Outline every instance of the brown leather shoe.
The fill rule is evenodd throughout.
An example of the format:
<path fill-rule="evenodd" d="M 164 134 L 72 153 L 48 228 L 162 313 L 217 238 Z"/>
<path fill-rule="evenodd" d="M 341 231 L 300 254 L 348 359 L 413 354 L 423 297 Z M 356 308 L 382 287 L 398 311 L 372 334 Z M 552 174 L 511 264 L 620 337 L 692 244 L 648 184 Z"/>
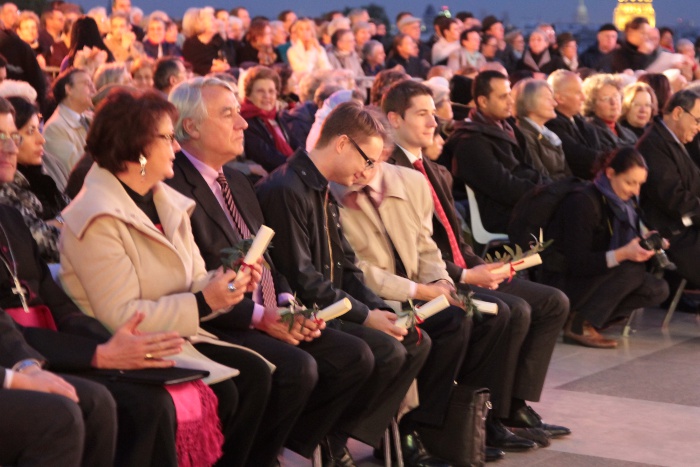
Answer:
<path fill-rule="evenodd" d="M 583 330 L 582 334 L 577 334 L 572 331 L 570 325 L 565 330 L 563 339 L 565 343 L 574 344 L 578 344 L 586 347 L 597 348 L 616 348 L 619 343 L 615 340 L 606 338 L 597 332 L 588 322 L 583 322 Z"/>

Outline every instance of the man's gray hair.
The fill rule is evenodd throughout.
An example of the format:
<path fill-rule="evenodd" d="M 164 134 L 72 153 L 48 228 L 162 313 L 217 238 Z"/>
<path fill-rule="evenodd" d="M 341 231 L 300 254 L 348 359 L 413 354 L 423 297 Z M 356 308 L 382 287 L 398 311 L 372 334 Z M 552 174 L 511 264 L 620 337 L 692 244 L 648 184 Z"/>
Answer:
<path fill-rule="evenodd" d="M 208 77 L 197 77 L 180 83 L 170 92 L 168 99 L 177 109 L 179 114 L 175 127 L 175 133 L 176 139 L 180 142 L 186 141 L 190 139 L 190 135 L 185 131 L 183 123 L 185 119 L 191 119 L 196 123 L 200 123 L 208 117 L 207 109 L 202 96 L 202 89 L 206 87 L 217 86 L 227 89 L 235 95 L 235 91 L 229 83 L 218 78 Z"/>
<path fill-rule="evenodd" d="M 700 94 L 693 90 L 686 89 L 677 92 L 671 96 L 671 97 L 663 110 L 664 115 L 671 114 L 675 108 L 680 107 L 685 111 L 690 113 L 698 99 L 700 99 Z"/>

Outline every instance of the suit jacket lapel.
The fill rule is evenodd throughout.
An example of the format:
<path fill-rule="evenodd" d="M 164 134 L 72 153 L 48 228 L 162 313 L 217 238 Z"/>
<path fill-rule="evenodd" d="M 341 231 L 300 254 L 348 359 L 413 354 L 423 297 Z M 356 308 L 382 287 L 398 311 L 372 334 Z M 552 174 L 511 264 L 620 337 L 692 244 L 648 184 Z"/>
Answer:
<path fill-rule="evenodd" d="M 178 166 L 182 171 L 187 182 L 191 187 L 191 196 L 196 202 L 198 207 L 204 211 L 214 224 L 218 226 L 231 245 L 237 243 L 240 239 L 237 233 L 230 223 L 216 198 L 200 173 L 189 161 L 185 155 L 180 152 L 176 156 L 174 164 Z"/>

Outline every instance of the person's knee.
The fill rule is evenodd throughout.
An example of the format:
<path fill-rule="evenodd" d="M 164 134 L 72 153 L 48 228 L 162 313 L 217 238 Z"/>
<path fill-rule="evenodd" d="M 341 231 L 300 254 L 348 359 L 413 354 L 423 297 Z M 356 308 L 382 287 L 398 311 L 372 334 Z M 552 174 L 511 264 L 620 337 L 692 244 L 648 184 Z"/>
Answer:
<path fill-rule="evenodd" d="M 375 370 L 392 376 L 396 375 L 403 366 L 407 357 L 407 353 L 406 349 L 402 343 L 396 339 L 387 335 L 380 345 L 376 346 L 373 350 L 375 363 Z"/>

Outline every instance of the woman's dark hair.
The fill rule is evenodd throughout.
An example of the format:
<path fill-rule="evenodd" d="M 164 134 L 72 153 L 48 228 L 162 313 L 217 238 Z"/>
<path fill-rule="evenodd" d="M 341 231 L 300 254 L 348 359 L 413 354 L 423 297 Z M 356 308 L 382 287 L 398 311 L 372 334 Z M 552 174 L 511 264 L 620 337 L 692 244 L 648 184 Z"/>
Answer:
<path fill-rule="evenodd" d="M 15 124 L 18 129 L 22 129 L 33 115 L 40 115 L 40 110 L 36 105 L 25 98 L 20 96 L 11 96 L 6 99 L 11 103 L 15 110 Z"/>
<path fill-rule="evenodd" d="M 645 83 L 649 85 L 655 93 L 658 103 L 658 107 L 656 111 L 657 116 L 662 114 L 669 99 L 672 93 L 669 79 L 663 73 L 648 73 L 639 77 L 637 81 Z"/>
<path fill-rule="evenodd" d="M 259 37 L 264 35 L 265 28 L 269 26 L 269 22 L 266 18 L 256 17 L 251 22 L 248 31 L 246 35 L 247 41 L 252 45 L 256 43 Z"/>
<path fill-rule="evenodd" d="M 114 174 L 124 171 L 126 167 L 126 162 L 138 162 L 139 155 L 144 154 L 145 147 L 156 138 L 157 126 L 161 118 L 167 115 L 175 122 L 177 118 L 177 111 L 174 105 L 169 102 L 157 91 L 147 91 L 143 93 L 135 90 L 115 89 L 99 104 L 87 138 L 86 150 L 98 165 Z"/>
<path fill-rule="evenodd" d="M 87 71 L 80 69 L 71 67 L 61 73 L 54 81 L 52 87 L 52 92 L 53 98 L 56 104 L 59 104 L 67 97 L 66 86 L 74 84 L 74 76 L 78 73 L 87 73 Z"/>
<path fill-rule="evenodd" d="M 634 146 L 623 146 L 598 159 L 598 166 L 596 172 L 604 171 L 608 167 L 612 168 L 616 174 L 621 174 L 634 167 L 640 167 L 648 171 L 648 167 L 641 153 Z"/>
<path fill-rule="evenodd" d="M 114 57 L 103 41 L 99 30 L 97 24 L 92 17 L 84 16 L 77 19 L 73 24 L 71 28 L 70 37 L 71 48 L 68 54 L 68 64 L 72 65 L 76 53 L 86 47 L 90 48 L 95 47 L 100 49 L 106 52 L 108 56 L 107 62 L 115 62 Z"/>
<path fill-rule="evenodd" d="M 336 30 L 331 37 L 331 43 L 333 47 L 337 47 L 338 42 L 340 41 L 341 37 L 347 34 L 352 34 L 352 30 L 348 29 L 341 28 L 341 29 Z"/>

